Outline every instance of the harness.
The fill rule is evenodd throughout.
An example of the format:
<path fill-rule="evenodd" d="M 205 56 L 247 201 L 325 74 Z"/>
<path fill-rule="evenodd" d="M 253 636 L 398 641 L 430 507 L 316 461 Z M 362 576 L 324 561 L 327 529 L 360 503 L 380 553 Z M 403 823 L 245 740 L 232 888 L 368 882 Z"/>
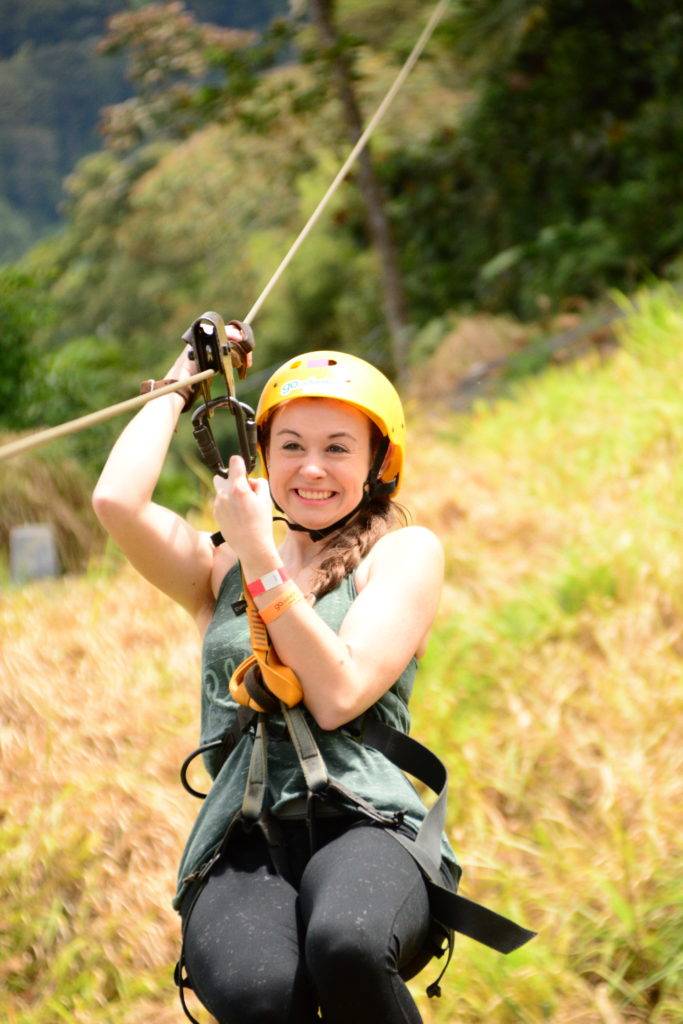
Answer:
<path fill-rule="evenodd" d="M 445 887 L 441 873 L 441 837 L 445 822 L 448 778 L 446 766 L 433 752 L 412 738 L 380 720 L 371 710 L 342 728 L 356 740 L 380 751 L 392 764 L 419 780 L 436 794 L 436 800 L 426 814 L 416 835 L 404 823 L 402 813 L 386 815 L 330 775 L 301 706 L 291 707 L 280 701 L 285 731 L 294 748 L 305 779 L 307 794 L 302 802 L 301 815 L 307 821 L 312 853 L 315 848 L 315 817 L 324 809 L 350 805 L 364 818 L 385 829 L 412 856 L 424 876 L 433 924 L 430 956 L 448 954 L 437 980 L 426 989 L 429 997 L 441 996 L 440 982 L 453 954 L 454 932 L 459 932 L 505 955 L 523 945 L 537 934 Z M 220 860 L 240 825 L 248 830 L 258 829 L 266 841 L 274 869 L 286 879 L 290 872 L 278 820 L 271 814 L 265 802 L 268 774 L 268 735 L 272 728 L 266 714 L 242 705 L 233 726 L 221 736 L 199 747 L 187 757 L 181 769 L 181 781 L 190 794 L 203 800 L 206 795 L 191 787 L 186 775 L 193 758 L 210 750 L 219 750 L 226 757 L 249 735 L 253 744 L 241 810 L 233 818 L 205 864 L 195 874 L 184 879 L 195 886 L 189 908 L 184 916 L 181 951 L 174 975 L 184 1012 L 190 1021 L 198 1024 L 186 1005 L 184 989 L 193 987 L 186 971 L 184 952 L 185 935 L 192 910 L 214 865 Z M 461 871 L 454 880 L 457 888 Z"/>

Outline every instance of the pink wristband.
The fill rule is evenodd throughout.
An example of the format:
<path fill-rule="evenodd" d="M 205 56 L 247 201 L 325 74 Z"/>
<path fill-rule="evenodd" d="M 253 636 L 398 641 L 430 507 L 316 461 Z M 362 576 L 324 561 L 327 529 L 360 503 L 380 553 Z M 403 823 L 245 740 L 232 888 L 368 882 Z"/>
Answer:
<path fill-rule="evenodd" d="M 252 597 L 257 597 L 288 581 L 289 577 L 283 566 L 267 573 L 255 580 L 247 584 L 247 589 Z"/>

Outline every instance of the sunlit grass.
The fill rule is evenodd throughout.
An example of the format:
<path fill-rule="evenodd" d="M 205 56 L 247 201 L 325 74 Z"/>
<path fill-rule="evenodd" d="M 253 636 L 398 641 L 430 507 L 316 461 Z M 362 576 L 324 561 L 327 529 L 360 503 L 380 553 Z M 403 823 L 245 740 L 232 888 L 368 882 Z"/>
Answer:
<path fill-rule="evenodd" d="M 463 940 L 447 999 L 437 1008 L 425 1007 L 426 1019 L 438 1021 L 673 1021 L 683 1018 L 680 984 L 682 958 L 680 829 L 681 825 L 683 597 L 680 442 L 683 438 L 683 306 L 665 290 L 643 296 L 623 330 L 623 349 L 604 365 L 595 358 L 553 370 L 519 388 L 510 400 L 478 408 L 471 417 L 433 419 L 431 439 L 422 420 L 410 488 L 418 516 L 447 538 L 449 576 L 441 623 L 426 661 L 415 704 L 415 732 L 447 754 L 452 777 L 450 832 L 466 866 L 463 889 L 539 928 L 541 934 L 528 948 L 503 960 Z"/>
<path fill-rule="evenodd" d="M 448 578 L 440 615 L 413 696 L 414 733 L 447 758 L 451 776 L 449 832 L 465 868 L 462 891 L 540 931 L 534 942 L 506 958 L 461 938 L 439 1001 L 427 1001 L 423 991 L 439 970 L 436 960 L 411 984 L 427 1024 L 541 1022 L 564 1024 L 678 1023 L 683 1017 L 680 977 L 683 964 L 681 829 L 683 742 L 680 723 L 683 688 L 683 394 L 683 304 L 663 288 L 644 294 L 623 327 L 622 348 L 606 363 L 596 358 L 547 370 L 495 405 L 482 405 L 466 416 L 420 411 L 413 416 L 411 467 L 403 494 L 419 520 L 437 530 L 446 544 Z M 170 907 L 178 855 L 196 808 L 177 782 L 177 767 L 196 739 L 199 647 L 190 620 L 130 572 L 30 586 L 0 598 L 2 661 L 0 736 L 2 758 L 0 1019 L 15 1023 L 180 1021 L 170 971 L 177 952 L 177 921 Z"/>

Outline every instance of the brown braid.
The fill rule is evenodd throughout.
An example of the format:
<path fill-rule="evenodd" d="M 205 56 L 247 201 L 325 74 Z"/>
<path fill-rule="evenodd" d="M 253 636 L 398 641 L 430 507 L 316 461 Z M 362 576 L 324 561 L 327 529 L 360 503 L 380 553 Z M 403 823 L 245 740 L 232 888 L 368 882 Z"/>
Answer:
<path fill-rule="evenodd" d="M 358 515 L 337 534 L 333 535 L 323 548 L 327 555 L 315 572 L 314 583 L 311 591 L 318 599 L 335 588 L 344 577 L 355 570 L 363 558 L 378 539 L 400 523 L 404 526 L 408 518 L 402 508 L 385 496 L 374 498 Z"/>

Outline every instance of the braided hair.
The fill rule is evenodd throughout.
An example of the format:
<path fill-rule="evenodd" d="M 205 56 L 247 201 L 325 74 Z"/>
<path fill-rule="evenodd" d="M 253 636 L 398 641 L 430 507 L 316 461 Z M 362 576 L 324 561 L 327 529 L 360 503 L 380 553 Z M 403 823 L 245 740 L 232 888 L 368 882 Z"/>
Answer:
<path fill-rule="evenodd" d="M 335 588 L 343 578 L 355 570 L 363 558 L 378 539 L 397 525 L 405 525 L 407 517 L 403 509 L 387 496 L 380 496 L 371 500 L 357 515 L 353 520 L 328 540 L 323 549 L 327 555 L 316 570 L 312 592 L 316 598 L 320 598 Z"/>

